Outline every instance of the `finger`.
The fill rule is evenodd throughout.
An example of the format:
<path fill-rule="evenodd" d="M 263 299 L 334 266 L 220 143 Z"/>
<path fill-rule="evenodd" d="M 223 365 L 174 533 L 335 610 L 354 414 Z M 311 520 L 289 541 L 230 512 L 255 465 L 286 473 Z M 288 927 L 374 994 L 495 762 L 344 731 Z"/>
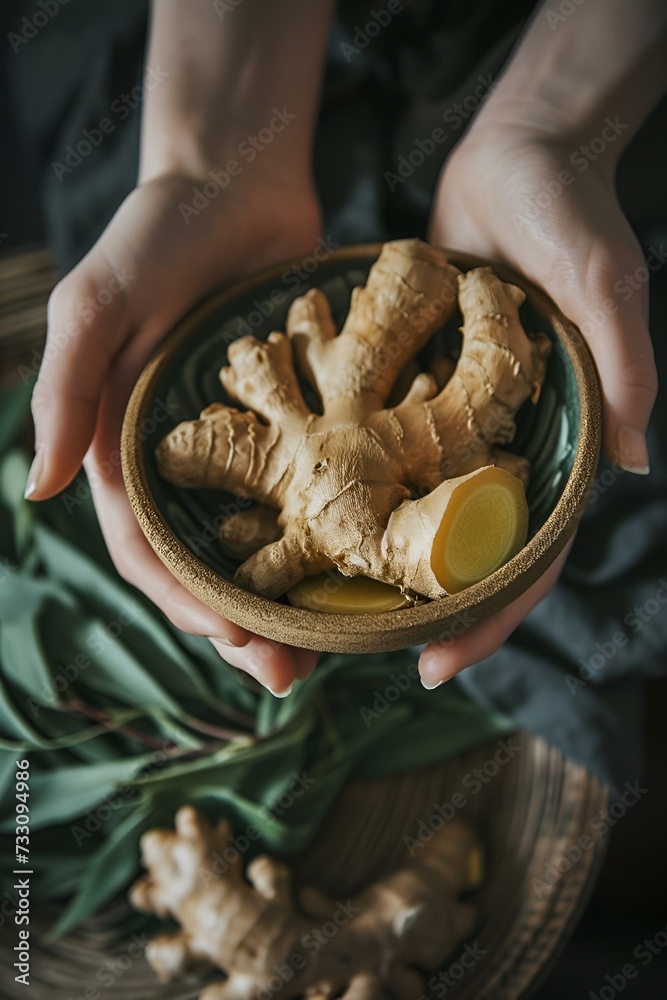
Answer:
<path fill-rule="evenodd" d="M 206 253 L 204 249 L 219 223 L 217 213 L 204 213 L 199 254 L 192 254 L 191 243 L 184 240 L 176 207 L 179 187 L 176 178 L 134 189 L 119 209 L 96 244 L 76 268 L 55 288 L 49 303 L 47 342 L 33 401 L 37 450 L 25 492 L 31 500 L 43 499 L 64 488 L 77 472 L 95 430 L 100 394 L 114 357 L 140 326 L 153 347 L 182 313 L 209 288 L 243 269 L 232 240 L 227 251 Z"/>
<path fill-rule="evenodd" d="M 87 469 L 100 524 L 111 557 L 121 576 L 148 596 L 177 628 L 190 633 L 207 636 L 224 660 L 248 672 L 276 695 L 286 695 L 295 679 L 305 679 L 313 672 L 318 655 L 312 651 L 294 648 L 256 636 L 210 609 L 179 583 L 155 554 L 144 536 L 128 501 L 119 467 L 111 468 L 111 462 L 104 469 L 106 475 L 102 476 L 97 466 L 87 462 Z"/>
<path fill-rule="evenodd" d="M 32 500 L 43 500 L 66 487 L 78 471 L 95 430 L 100 392 L 111 361 L 130 331 L 124 292 L 126 275 L 108 266 L 98 245 L 55 289 L 49 299 L 46 343 L 32 401 L 36 451 L 26 487 L 26 497 Z"/>
<path fill-rule="evenodd" d="M 136 375 L 151 353 L 152 343 L 150 333 L 144 331 L 132 340 L 111 365 L 99 400 L 99 420 L 93 441 L 86 457 L 85 466 L 98 518 L 109 552 L 118 572 L 125 580 L 139 589 L 157 605 L 176 627 L 190 633 L 217 637 L 238 647 L 247 644 L 251 636 L 250 632 L 230 622 L 204 604 L 179 583 L 155 553 L 145 537 L 131 507 L 125 488 L 119 451 L 119 440 L 124 412 Z"/>
<path fill-rule="evenodd" d="M 419 662 L 419 669 L 423 685 L 429 690 L 438 686 L 472 664 L 480 662 L 495 653 L 528 614 L 547 594 L 556 582 L 568 555 L 572 542 L 570 542 L 542 577 L 519 598 L 493 617 L 469 630 L 465 634 L 430 644 L 422 653 Z"/>
<path fill-rule="evenodd" d="M 200 601 L 176 580 L 155 554 L 144 536 L 127 499 L 122 482 L 115 481 L 117 473 L 112 473 L 101 482 L 94 468 L 89 468 L 89 477 L 101 527 L 111 556 L 121 576 L 151 599 L 177 628 L 190 633 L 207 636 L 225 661 L 248 672 L 276 695 L 285 696 L 295 679 L 304 679 L 312 673 L 317 657 L 312 651 L 297 649 L 259 637 L 232 623 Z"/>
<path fill-rule="evenodd" d="M 657 375 L 652 345 L 647 324 L 647 292 L 648 268 L 629 231 L 608 243 L 590 233 L 591 245 L 581 266 L 576 268 L 564 285 L 547 289 L 568 316 L 580 327 L 592 352 L 600 377 L 604 404 L 603 447 L 608 459 L 626 470 L 647 475 L 650 465 L 645 433 L 657 393 Z"/>
<path fill-rule="evenodd" d="M 313 671 L 318 654 L 285 645 L 259 636 L 253 636 L 248 644 L 240 649 L 231 649 L 218 644 L 216 638 L 211 638 L 211 642 L 225 661 L 249 674 L 277 697 L 285 697 L 290 693 L 294 680 L 305 680 Z"/>
<path fill-rule="evenodd" d="M 595 360 L 601 380 L 604 407 L 603 448 L 610 460 L 629 471 L 644 475 L 650 469 L 645 433 L 657 390 L 656 370 L 648 327 L 648 283 L 651 267 L 659 267 L 659 260 L 644 261 L 638 242 L 606 183 L 593 182 L 592 171 L 586 176 L 589 183 L 577 182 L 549 200 L 544 210 L 517 225 L 497 225 L 498 218 L 506 219 L 506 214 L 488 216 L 482 224 L 465 213 L 452 224 L 452 206 L 442 188 L 431 229 L 437 241 L 450 240 L 466 249 L 509 264 L 541 285 L 569 318 L 581 328 Z M 528 157 L 520 167 L 521 185 L 509 188 L 509 196 L 520 219 L 524 202 L 533 208 L 544 198 L 544 183 L 555 166 L 541 155 L 533 165 Z"/>
<path fill-rule="evenodd" d="M 109 552 L 118 572 L 127 582 L 136 587 L 152 600 L 177 628 L 193 634 L 217 637 L 223 643 L 242 646 L 248 643 L 251 633 L 227 620 L 200 601 L 177 581 L 153 551 L 143 534 L 130 505 L 123 483 L 120 464 L 111 460 L 102 467 L 88 459 L 86 469 L 99 521 Z"/>

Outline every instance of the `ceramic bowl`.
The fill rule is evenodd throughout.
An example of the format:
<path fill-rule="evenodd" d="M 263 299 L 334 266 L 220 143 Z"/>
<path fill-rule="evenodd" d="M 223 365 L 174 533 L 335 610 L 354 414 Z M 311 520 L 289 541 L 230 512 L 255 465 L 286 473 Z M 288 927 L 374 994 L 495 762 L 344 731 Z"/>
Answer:
<path fill-rule="evenodd" d="M 520 315 L 527 331 L 545 331 L 554 344 L 538 405 L 525 403 L 517 415 L 517 434 L 511 448 L 531 459 L 532 473 L 527 493 L 530 515 L 528 542 L 515 557 L 484 580 L 456 594 L 411 607 L 378 614 L 338 615 L 302 609 L 255 595 L 233 583 L 236 565 L 217 545 L 217 529 L 225 517 L 249 504 L 225 492 L 181 489 L 161 479 L 153 456 L 158 442 L 177 423 L 197 417 L 202 408 L 215 401 L 228 402 L 218 378 L 230 342 L 247 333 L 265 339 L 272 330 L 283 330 L 290 303 L 313 286 L 327 294 L 336 322 L 343 324 L 353 287 L 364 283 L 370 267 L 380 253 L 381 245 L 363 245 L 336 250 L 309 275 L 302 261 L 288 262 L 210 296 L 191 311 L 165 339 L 138 379 L 127 409 L 122 436 L 122 460 L 126 486 L 133 509 L 151 546 L 177 579 L 208 606 L 239 625 L 264 636 L 301 647 L 330 652 L 376 652 L 396 649 L 451 636 L 503 609 L 537 581 L 570 540 L 583 513 L 597 465 L 601 432 L 601 397 L 595 366 L 580 332 L 545 294 L 510 269 L 493 265 L 499 276 L 520 286 L 527 295 Z M 450 260 L 463 271 L 490 263 L 471 255 L 446 250 Z M 454 339 L 461 320 L 457 313 L 441 336 Z"/>

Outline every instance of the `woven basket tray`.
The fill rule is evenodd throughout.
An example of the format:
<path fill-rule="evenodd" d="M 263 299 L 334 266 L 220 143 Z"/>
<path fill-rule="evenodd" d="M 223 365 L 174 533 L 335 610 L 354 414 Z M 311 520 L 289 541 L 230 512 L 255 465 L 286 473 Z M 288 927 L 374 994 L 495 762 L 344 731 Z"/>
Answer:
<path fill-rule="evenodd" d="M 459 1000 L 509 1000 L 529 996 L 548 971 L 574 927 L 596 879 L 605 849 L 598 841 L 564 872 L 547 892 L 531 883 L 532 878 L 544 882 L 547 865 L 558 861 L 583 833 L 591 835 L 591 819 L 607 806 L 607 791 L 581 768 L 535 737 L 522 733 L 512 737 L 512 744 L 522 748 L 475 794 L 466 774 L 491 762 L 498 748 L 494 741 L 449 762 L 393 778 L 351 784 L 340 797 L 316 842 L 296 864 L 298 877 L 342 900 L 406 858 L 405 836 L 414 836 L 420 819 L 429 820 L 436 805 L 447 802 L 460 790 L 468 802 L 458 813 L 475 823 L 482 836 L 486 854 L 485 884 L 475 898 L 480 911 L 479 923 L 467 942 L 484 954 L 446 994 Z M 197 996 L 201 985 L 194 980 L 161 986 L 142 956 L 128 964 L 128 939 L 118 940 L 118 926 L 136 917 L 120 899 L 115 905 L 56 943 L 47 943 L 44 931 L 57 912 L 45 910 L 31 918 L 31 1000 L 117 1000 L 186 1000 Z M 0 930 L 0 965 L 6 998 L 25 997 L 25 987 L 14 983 L 12 965 L 17 929 L 10 923 Z M 446 964 L 454 979 L 461 968 L 454 953 Z"/>
<path fill-rule="evenodd" d="M 30 372 L 36 374 L 46 333 L 47 305 L 48 297 L 58 278 L 51 254 L 41 246 L 36 246 L 21 251 L 0 255 L 0 390 L 22 379 Z"/>

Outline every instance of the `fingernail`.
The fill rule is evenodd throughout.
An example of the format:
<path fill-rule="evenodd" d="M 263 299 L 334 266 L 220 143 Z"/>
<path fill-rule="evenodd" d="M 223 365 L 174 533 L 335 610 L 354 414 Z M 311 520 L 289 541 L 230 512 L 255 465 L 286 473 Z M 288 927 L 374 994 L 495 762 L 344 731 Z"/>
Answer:
<path fill-rule="evenodd" d="M 432 684 L 427 683 L 422 676 L 421 683 L 424 688 L 429 691 L 434 690 L 440 686 L 445 682 L 444 679 L 442 679 Z"/>
<path fill-rule="evenodd" d="M 38 489 L 43 471 L 45 455 L 44 445 L 38 446 L 32 463 L 29 472 L 24 494 L 24 499 L 30 499 Z"/>
<path fill-rule="evenodd" d="M 640 475 L 649 475 L 650 467 L 649 458 L 645 435 L 639 428 L 624 424 L 619 426 L 616 437 L 617 453 L 617 464 L 626 471 Z"/>
<path fill-rule="evenodd" d="M 223 647 L 238 649 L 244 645 L 243 643 L 239 644 L 235 643 L 226 637 L 209 635 L 205 637 L 213 644 L 214 648 Z M 217 649 L 222 654 L 222 649 Z"/>
<path fill-rule="evenodd" d="M 292 682 L 284 691 L 280 692 L 274 691 L 271 687 L 267 685 L 267 688 L 274 697 L 281 699 L 285 698 L 291 693 L 293 686 Z"/>

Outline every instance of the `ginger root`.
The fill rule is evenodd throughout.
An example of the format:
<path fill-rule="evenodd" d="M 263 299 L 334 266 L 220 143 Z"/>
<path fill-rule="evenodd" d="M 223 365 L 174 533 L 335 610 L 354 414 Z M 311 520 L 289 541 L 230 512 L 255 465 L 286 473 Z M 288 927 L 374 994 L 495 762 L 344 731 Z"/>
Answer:
<path fill-rule="evenodd" d="M 225 518 L 219 529 L 218 540 L 223 551 L 238 561 L 243 561 L 256 552 L 260 548 L 278 540 L 282 533 L 278 523 L 278 512 L 266 506 L 256 506 L 248 510 L 240 511 Z"/>
<path fill-rule="evenodd" d="M 256 533 L 256 551 L 246 557 L 236 574 L 237 583 L 268 598 L 279 598 L 307 576 L 336 568 L 346 577 L 363 576 L 398 587 L 407 594 L 436 598 L 482 579 L 525 544 L 526 500 L 511 477 L 528 482 L 529 462 L 502 449 L 514 438 L 514 415 L 526 398 L 538 399 L 551 343 L 545 334 L 525 335 L 518 314 L 525 294 L 484 267 L 460 275 L 439 249 L 415 240 L 386 243 L 363 288 L 355 288 L 343 330 L 337 335 L 325 295 L 315 288 L 293 302 L 287 320 L 287 335 L 273 332 L 265 343 L 247 336 L 231 344 L 220 378 L 225 389 L 245 410 L 213 403 L 195 420 L 180 424 L 157 446 L 157 464 L 163 477 L 181 487 L 226 489 L 279 512 L 269 534 Z M 400 375 L 455 309 L 457 280 L 463 323 L 461 353 L 453 373 L 418 372 L 400 403 L 386 404 Z M 323 414 L 313 413 L 304 400 L 296 371 L 319 393 Z M 446 526 L 455 531 L 454 554 Z M 488 505 L 493 497 L 498 503 L 494 513 Z"/>
<path fill-rule="evenodd" d="M 232 832 L 225 821 L 214 827 L 195 808 L 185 805 L 176 815 L 176 830 L 151 830 L 142 837 L 141 847 L 146 873 L 130 890 L 130 903 L 139 910 L 177 919 L 181 930 L 151 940 L 146 957 L 163 982 L 192 971 L 224 970 L 227 980 L 204 987 L 200 1000 L 287 1000 L 303 996 L 321 1000 L 373 1000 L 390 995 L 397 1000 L 414 1000 L 423 990 L 423 972 L 434 972 L 473 929 L 477 912 L 459 896 L 480 883 L 481 853 L 474 831 L 458 818 L 446 824 L 406 865 L 352 898 L 335 902 L 313 888 L 303 889 L 295 905 L 290 868 L 267 856 L 256 857 L 248 866 L 244 877 L 242 855 L 222 865 Z"/>
<path fill-rule="evenodd" d="M 341 614 L 378 613 L 395 610 L 413 605 L 414 601 L 398 588 L 363 576 L 345 577 L 336 571 L 306 577 L 287 592 L 288 601 L 295 606 L 321 612 Z"/>

